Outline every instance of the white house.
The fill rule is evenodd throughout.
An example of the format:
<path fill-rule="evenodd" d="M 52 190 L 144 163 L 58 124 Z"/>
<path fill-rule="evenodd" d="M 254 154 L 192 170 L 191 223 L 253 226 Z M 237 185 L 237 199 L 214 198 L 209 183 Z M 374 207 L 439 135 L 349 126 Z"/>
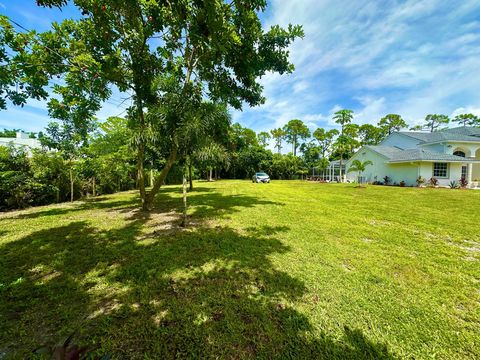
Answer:
<path fill-rule="evenodd" d="M 42 147 L 40 141 L 37 139 L 29 138 L 29 134 L 25 133 L 19 130 L 16 134 L 16 138 L 0 137 L 0 146 L 7 146 L 12 145 L 18 148 L 19 147 L 27 147 L 29 153 L 31 149 L 41 148 Z"/>
<path fill-rule="evenodd" d="M 458 127 L 429 133 L 421 132 L 395 132 L 390 135 L 377 146 L 363 146 L 347 161 L 346 168 L 350 167 L 352 161 L 356 159 L 363 161 L 369 160 L 374 164 L 368 166 L 362 176 L 365 182 L 382 181 L 385 176 L 389 177 L 392 183 L 405 182 L 407 186 L 416 185 L 416 178 L 421 177 L 427 181 L 432 177 L 438 179 L 440 186 L 448 186 L 451 181 L 458 181 L 463 177 L 468 180 L 470 186 L 477 186 L 480 179 L 480 128 L 470 127 Z M 351 181 L 355 180 L 358 174 L 351 172 L 345 176 Z"/>

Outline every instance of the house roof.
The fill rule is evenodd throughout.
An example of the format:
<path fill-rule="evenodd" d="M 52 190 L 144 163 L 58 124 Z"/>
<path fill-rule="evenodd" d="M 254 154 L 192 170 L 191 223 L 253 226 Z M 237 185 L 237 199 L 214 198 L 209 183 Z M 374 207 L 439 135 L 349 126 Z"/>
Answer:
<path fill-rule="evenodd" d="M 466 159 L 466 158 L 454 155 L 440 153 L 423 149 L 411 149 L 403 150 L 399 148 L 395 147 L 385 146 L 366 146 L 366 147 L 382 155 L 387 158 L 389 162 L 400 162 L 423 161 L 455 162 L 480 162 L 479 160 Z"/>
<path fill-rule="evenodd" d="M 480 142 L 480 128 L 470 127 L 459 127 L 455 128 L 447 129 L 433 132 L 419 132 L 403 131 L 399 133 L 421 141 L 423 144 L 449 141 L 466 142 Z"/>

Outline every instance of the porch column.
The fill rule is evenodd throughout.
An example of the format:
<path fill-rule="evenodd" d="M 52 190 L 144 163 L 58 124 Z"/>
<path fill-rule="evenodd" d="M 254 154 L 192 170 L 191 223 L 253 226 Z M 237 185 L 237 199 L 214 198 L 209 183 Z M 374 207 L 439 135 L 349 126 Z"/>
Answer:
<path fill-rule="evenodd" d="M 468 185 L 470 186 L 472 182 L 473 165 L 473 163 L 468 163 L 467 174 Z"/>

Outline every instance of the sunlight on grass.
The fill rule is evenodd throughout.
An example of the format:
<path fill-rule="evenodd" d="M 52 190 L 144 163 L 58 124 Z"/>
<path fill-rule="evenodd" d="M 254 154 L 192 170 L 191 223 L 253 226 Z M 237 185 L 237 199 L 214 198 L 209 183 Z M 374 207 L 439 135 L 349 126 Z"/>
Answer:
<path fill-rule="evenodd" d="M 121 193 L 88 201 L 42 207 L 0 214 L 0 312 L 5 320 L 0 322 L 0 352 L 7 358 L 26 358 L 38 347 L 58 343 L 74 332 L 75 343 L 88 346 L 96 354 L 110 354 L 117 358 L 142 358 L 145 352 L 152 358 L 324 358 L 330 359 L 413 358 L 471 359 L 480 357 L 478 338 L 480 331 L 480 278 L 478 218 L 480 192 L 455 190 L 377 187 L 357 189 L 350 185 L 318 184 L 297 181 L 256 184 L 246 181 L 221 181 L 213 183 L 199 182 L 189 197 L 189 229 L 180 228 L 181 193 L 179 187 L 166 187 L 162 192 L 155 211 L 149 214 L 138 210 L 138 195 L 134 192 Z"/>

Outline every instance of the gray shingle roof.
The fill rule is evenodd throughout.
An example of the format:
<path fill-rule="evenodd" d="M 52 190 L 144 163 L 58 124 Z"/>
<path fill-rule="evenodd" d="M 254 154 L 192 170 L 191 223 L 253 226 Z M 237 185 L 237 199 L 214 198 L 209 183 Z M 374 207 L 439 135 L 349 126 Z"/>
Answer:
<path fill-rule="evenodd" d="M 423 143 L 431 143 L 447 141 L 453 141 L 480 142 L 480 128 L 468 127 L 458 127 L 429 133 L 423 132 L 410 132 L 404 131 L 399 133 L 419 140 Z"/>
<path fill-rule="evenodd" d="M 425 161 L 435 161 L 458 162 L 480 162 L 477 160 L 466 159 L 462 157 L 448 154 L 440 153 L 423 149 L 413 149 L 403 150 L 395 147 L 383 146 L 365 146 L 368 148 L 386 157 L 390 162 Z"/>
<path fill-rule="evenodd" d="M 444 130 L 445 132 L 456 133 L 465 135 L 474 136 L 480 137 L 480 127 L 474 127 L 464 126 L 460 126 L 462 127 L 451 128 Z"/>

